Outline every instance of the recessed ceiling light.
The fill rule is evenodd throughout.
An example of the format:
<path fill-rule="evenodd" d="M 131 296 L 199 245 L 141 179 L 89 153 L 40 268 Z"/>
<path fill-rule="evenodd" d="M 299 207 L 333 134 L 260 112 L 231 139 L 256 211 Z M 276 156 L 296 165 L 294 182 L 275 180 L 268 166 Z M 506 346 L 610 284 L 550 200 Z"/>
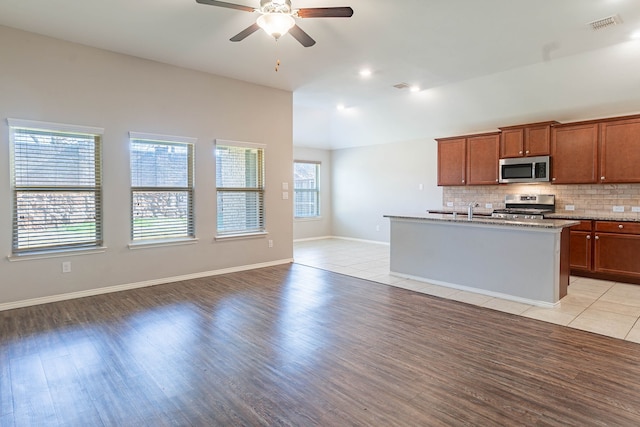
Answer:
<path fill-rule="evenodd" d="M 369 69 L 361 69 L 359 73 L 361 77 L 370 77 L 372 75 L 372 71 Z"/>
<path fill-rule="evenodd" d="M 410 87 L 410 91 L 413 92 L 418 92 L 420 91 L 420 87 L 416 85 L 414 85 Z"/>

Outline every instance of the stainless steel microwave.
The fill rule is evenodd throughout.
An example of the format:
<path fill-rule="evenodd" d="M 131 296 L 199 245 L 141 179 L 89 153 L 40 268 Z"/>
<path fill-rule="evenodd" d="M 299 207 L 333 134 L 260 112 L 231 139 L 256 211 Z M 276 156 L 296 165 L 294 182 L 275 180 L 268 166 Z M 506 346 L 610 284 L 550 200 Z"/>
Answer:
<path fill-rule="evenodd" d="M 499 183 L 521 183 L 546 182 L 550 181 L 550 156 L 537 156 L 535 157 L 509 158 L 499 160 Z"/>

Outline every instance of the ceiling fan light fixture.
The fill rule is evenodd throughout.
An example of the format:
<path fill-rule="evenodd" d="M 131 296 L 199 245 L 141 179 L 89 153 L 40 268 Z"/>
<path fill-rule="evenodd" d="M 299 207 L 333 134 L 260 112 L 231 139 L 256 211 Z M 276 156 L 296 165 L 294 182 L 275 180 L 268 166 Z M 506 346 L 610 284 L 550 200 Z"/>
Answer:
<path fill-rule="evenodd" d="M 295 20 L 291 15 L 282 13 L 265 13 L 258 18 L 256 22 L 258 26 L 264 30 L 268 34 L 275 38 L 276 40 L 289 31 L 295 24 Z"/>
<path fill-rule="evenodd" d="M 278 13 L 291 14 L 291 0 L 260 0 L 260 11 L 263 13 Z"/>

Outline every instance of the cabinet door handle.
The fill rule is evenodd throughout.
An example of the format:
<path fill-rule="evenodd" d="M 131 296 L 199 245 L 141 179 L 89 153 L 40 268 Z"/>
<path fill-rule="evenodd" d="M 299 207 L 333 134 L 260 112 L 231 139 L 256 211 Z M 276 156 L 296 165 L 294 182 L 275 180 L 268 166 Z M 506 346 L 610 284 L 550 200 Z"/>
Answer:
<path fill-rule="evenodd" d="M 554 177 L 553 176 L 552 181 L 556 181 L 556 177 Z"/>
<path fill-rule="evenodd" d="M 619 229 L 623 229 L 624 227 L 621 223 L 618 227 Z"/>
<path fill-rule="evenodd" d="M 519 154 L 523 154 L 523 151 L 519 151 Z"/>
<path fill-rule="evenodd" d="M 465 180 L 464 179 L 460 182 L 465 183 Z"/>
<path fill-rule="evenodd" d="M 599 236 L 596 235 L 595 238 L 595 240 L 599 240 Z"/>
<path fill-rule="evenodd" d="M 589 236 L 588 234 L 586 237 L 587 240 L 590 240 L 591 238 L 590 234 Z"/>
<path fill-rule="evenodd" d="M 528 150 L 526 150 L 526 154 L 529 154 L 531 152 Z"/>
<path fill-rule="evenodd" d="M 605 180 L 605 177 L 603 176 L 602 175 L 600 179 L 603 181 Z"/>

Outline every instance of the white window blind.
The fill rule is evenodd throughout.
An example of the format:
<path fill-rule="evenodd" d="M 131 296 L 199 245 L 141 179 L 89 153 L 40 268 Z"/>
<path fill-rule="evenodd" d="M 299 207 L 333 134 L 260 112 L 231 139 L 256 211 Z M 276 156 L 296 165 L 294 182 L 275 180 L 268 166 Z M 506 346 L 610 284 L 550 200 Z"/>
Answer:
<path fill-rule="evenodd" d="M 264 195 L 264 149 L 250 144 L 235 144 L 228 142 L 216 142 L 216 157 L 217 218 L 217 231 L 218 235 L 262 232 L 265 228 Z"/>
<path fill-rule="evenodd" d="M 320 166 L 319 162 L 297 161 L 294 164 L 294 217 L 299 218 L 311 218 L 320 216 L 320 186 L 319 182 L 320 174 Z"/>
<path fill-rule="evenodd" d="M 13 204 L 13 233 L 12 250 L 14 254 L 102 246 L 102 231 L 101 148 L 101 129 L 69 126 L 9 119 L 12 148 L 11 153 Z"/>
<path fill-rule="evenodd" d="M 140 138 L 146 135 L 132 133 L 130 142 L 132 209 L 132 240 L 189 238 L 195 236 L 193 200 L 194 194 L 194 167 L 193 144 Z"/>

